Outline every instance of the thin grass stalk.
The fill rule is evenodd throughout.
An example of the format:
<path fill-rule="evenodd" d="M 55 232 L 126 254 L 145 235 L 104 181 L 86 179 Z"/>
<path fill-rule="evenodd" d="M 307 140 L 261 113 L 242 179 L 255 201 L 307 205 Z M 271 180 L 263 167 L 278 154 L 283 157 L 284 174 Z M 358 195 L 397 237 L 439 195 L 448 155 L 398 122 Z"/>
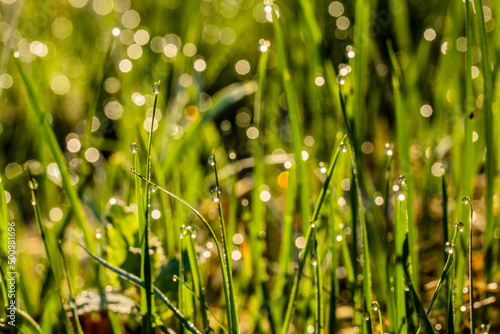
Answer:
<path fill-rule="evenodd" d="M 495 223 L 493 209 L 493 202 L 495 178 L 495 165 L 494 157 L 495 149 L 493 139 L 493 119 L 492 106 L 493 84 L 492 75 L 485 24 L 482 0 L 474 0 L 474 6 L 476 10 L 476 15 L 475 15 L 477 30 L 479 34 L 480 46 L 482 58 L 481 60 L 483 79 L 484 109 L 485 134 L 486 140 L 486 191 L 485 198 L 486 222 L 484 250 L 485 254 L 485 263 L 491 263 L 493 260 L 493 240 Z M 492 277 L 494 266 L 485 266 L 485 281 L 490 282 Z"/>
<path fill-rule="evenodd" d="M 266 262 L 263 257 L 263 242 L 259 237 L 259 232 L 260 228 L 265 222 L 265 218 L 266 212 L 264 203 L 260 199 L 260 188 L 264 181 L 265 177 L 264 164 L 256 163 L 253 169 L 254 181 L 251 194 L 252 202 L 251 206 L 252 210 L 252 223 L 248 225 L 250 240 L 250 244 L 252 248 L 252 261 L 255 267 L 255 275 L 258 301 L 261 307 L 267 310 L 270 325 L 272 333 L 276 333 L 276 327 L 274 319 L 274 312 L 270 306 L 269 293 L 267 287 L 268 279 L 266 269 Z M 263 139 L 264 135 L 261 127 L 262 119 L 261 114 L 266 77 L 266 69 L 268 57 L 268 52 L 261 52 L 258 65 L 258 86 L 255 97 L 254 108 L 254 124 L 260 132 L 258 137 L 252 140 L 251 144 L 254 160 L 258 162 L 263 160 L 264 153 L 263 146 Z M 256 313 L 260 317 L 260 311 Z"/>
<path fill-rule="evenodd" d="M 472 266 L 472 245 L 473 213 L 473 209 L 471 200 L 467 196 L 462 199 L 462 204 L 468 205 L 469 213 L 469 239 L 468 250 L 468 254 L 469 286 L 469 298 L 470 320 L 470 327 L 471 333 L 475 333 L 474 310 L 474 282 Z"/>
<path fill-rule="evenodd" d="M 464 129 L 462 162 L 461 167 L 461 180 L 458 201 L 464 197 L 471 193 L 474 175 L 473 166 L 474 168 L 473 157 L 473 137 L 474 100 L 472 82 L 472 54 L 471 49 L 472 29 L 471 6 L 470 1 L 465 1 L 465 26 L 467 43 L 467 47 L 465 63 L 465 103 L 463 117 Z M 465 246 L 467 243 L 465 235 L 459 236 L 460 252 L 464 256 L 457 256 L 457 270 L 456 283 L 458 287 L 463 287 L 466 273 L 467 253 Z M 466 224 L 465 229 L 469 229 L 468 215 L 462 206 L 458 206 L 458 218 Z M 459 288 L 456 297 L 456 304 L 461 305 L 463 301 L 463 290 Z M 455 324 L 456 330 L 460 323 L 462 311 L 457 309 Z"/>
<path fill-rule="evenodd" d="M 285 43 L 281 27 L 279 21 L 279 15 L 277 7 L 272 9 L 273 29 L 277 45 L 278 63 L 282 77 L 282 81 L 285 93 L 286 103 L 291 129 L 297 174 L 302 224 L 303 231 L 308 230 L 309 206 L 309 202 L 305 172 L 302 157 L 302 139 L 299 122 L 298 100 L 296 94 L 288 65 L 285 48 Z"/>
<path fill-rule="evenodd" d="M 55 260 L 54 258 L 43 227 L 42 218 L 40 208 L 37 201 L 36 194 L 36 189 L 38 188 L 38 184 L 36 180 L 31 175 L 31 174 L 28 168 L 29 180 L 28 182 L 31 193 L 32 199 L 32 205 L 34 210 L 35 218 L 43 243 L 46 253 L 51 272 L 53 273 L 55 288 L 59 298 L 61 309 L 64 314 L 64 322 L 66 329 L 69 333 L 75 333 L 74 329 L 66 311 L 64 305 L 64 300 L 59 287 L 60 280 L 61 274 L 56 266 Z"/>
<path fill-rule="evenodd" d="M 103 266 L 111 270 L 126 280 L 140 287 L 145 288 L 145 283 L 140 278 L 122 269 L 116 267 L 112 265 L 102 258 L 94 254 L 93 254 L 82 245 L 80 243 L 80 247 L 84 249 L 87 253 L 92 258 Z M 202 334 L 202 332 L 197 329 L 195 325 L 187 320 L 186 318 L 170 301 L 156 286 L 152 285 L 153 292 L 155 296 L 167 306 L 172 312 L 174 316 L 178 318 L 189 332 L 196 334 Z"/>
<path fill-rule="evenodd" d="M 339 249 L 338 245 L 339 241 L 337 238 L 337 230 L 338 230 L 335 218 L 335 214 L 334 210 L 335 204 L 333 194 L 330 201 L 328 201 L 330 210 L 330 249 L 332 258 L 331 279 L 331 283 L 330 288 L 331 294 L 329 302 L 329 316 L 328 329 L 329 333 L 336 333 L 337 331 L 336 312 L 337 300 L 340 291 L 339 284 L 336 271 L 338 267 L 339 263 Z"/>
<path fill-rule="evenodd" d="M 16 64 L 20 73 L 25 86 L 35 115 L 39 122 L 41 129 L 42 137 L 52 154 L 60 172 L 62 180 L 63 186 L 65 190 L 78 227 L 82 229 L 85 242 L 90 251 L 95 252 L 95 246 L 93 237 L 88 228 L 82 205 L 78 196 L 77 190 L 71 181 L 71 176 L 65 159 L 54 132 L 50 124 L 42 107 L 42 103 L 29 78 L 21 62 L 18 58 L 14 58 Z"/>
<path fill-rule="evenodd" d="M 151 288 L 152 283 L 151 270 L 151 262 L 149 252 L 149 236 L 151 217 L 151 194 L 154 188 L 150 188 L 149 183 L 146 186 L 146 199 L 145 216 L 146 216 L 144 229 L 142 253 L 144 254 L 143 259 L 144 260 L 141 266 L 141 270 L 144 274 L 145 290 L 147 310 L 146 315 L 142 320 L 143 324 L 142 332 L 146 334 L 152 333 L 151 323 L 151 319 L 153 312 L 153 300 Z M 148 179 L 151 179 L 152 167 L 151 169 L 152 161 L 151 157 L 153 134 L 153 128 L 155 116 L 158 93 L 160 89 L 160 81 L 154 83 L 152 89 L 155 95 L 152 115 L 149 133 L 148 151 L 146 167 L 146 174 Z"/>
<path fill-rule="evenodd" d="M 192 277 L 194 288 L 196 292 L 196 298 L 199 299 L 200 305 L 200 312 L 204 329 L 207 333 L 209 329 L 209 323 L 207 315 L 208 309 L 206 305 L 205 290 L 200 272 L 198 261 L 198 255 L 195 248 L 195 238 L 192 234 L 191 237 L 186 238 L 186 246 L 191 269 Z"/>
<path fill-rule="evenodd" d="M 190 205 L 184 200 L 176 195 L 166 190 L 154 183 L 150 180 L 136 172 L 135 170 L 131 170 L 131 172 L 141 179 L 145 181 L 149 184 L 153 186 L 160 191 L 164 193 L 181 203 L 192 211 L 202 222 L 208 230 L 215 243 L 219 257 L 219 261 L 222 267 L 221 269 L 223 282 L 227 282 L 227 274 L 224 267 L 224 254 L 221 247 L 217 237 L 213 229 L 205 218 L 201 214 L 200 212 Z M 227 289 L 227 285 L 223 283 L 223 290 L 225 298 L 226 305 L 229 305 L 229 292 Z M 232 322 L 228 320 L 228 330 L 231 334 L 231 328 Z M 229 311 L 227 316 L 230 317 Z"/>
<path fill-rule="evenodd" d="M 394 326 L 397 333 L 406 333 L 406 325 L 405 318 L 406 314 L 405 293 L 405 288 L 403 279 L 404 275 L 403 250 L 404 238 L 406 231 L 406 201 L 399 201 L 395 195 L 394 212 L 394 216 L 395 220 L 394 224 L 395 244 L 395 256 L 396 258 L 394 280 L 395 300 L 395 308 L 396 322 Z"/>
<path fill-rule="evenodd" d="M 70 277 L 69 272 L 63 250 L 62 249 L 61 240 L 58 243 L 58 249 L 62 259 L 64 272 L 67 284 L 68 284 L 69 298 L 68 297 L 69 302 L 68 302 L 71 314 L 73 318 L 72 324 L 78 334 L 84 334 L 81 326 L 76 307 L 76 301 L 74 297 L 74 291 L 72 286 Z"/>
<path fill-rule="evenodd" d="M 5 195 L 5 191 L 2 178 L 0 175 L 0 233 L 1 241 L 0 239 L 1 246 L 0 246 L 4 254 L 8 254 L 8 227 L 9 227 L 7 202 Z"/>
<path fill-rule="evenodd" d="M 315 308 L 315 333 L 321 333 L 323 325 L 323 302 L 322 293 L 323 285 L 322 280 L 321 259 L 320 254 L 318 250 L 317 232 L 315 228 L 313 236 L 313 248 L 312 261 L 314 277 L 315 293 L 315 299 L 316 303 Z"/>
<path fill-rule="evenodd" d="M 310 224 L 305 237 L 305 245 L 301 253 L 298 270 L 295 275 L 294 281 L 290 295 L 285 316 L 281 330 L 281 334 L 287 334 L 293 315 L 301 277 L 309 252 L 312 246 L 312 236 L 318 220 L 330 183 L 337 160 L 340 152 L 345 152 L 345 145 L 343 141 L 346 137 L 345 135 L 331 158 L 329 169 L 326 175 L 326 178 L 317 201 L 314 211 L 309 220 L 309 224 Z"/>
<path fill-rule="evenodd" d="M 178 280 L 186 289 L 189 293 L 201 303 L 202 302 L 200 297 L 196 294 L 196 292 L 191 289 L 186 283 L 186 282 L 182 281 L 178 276 L 174 275 L 174 279 Z M 228 332 L 226 328 L 223 324 L 221 320 L 220 320 L 212 313 L 208 307 L 205 303 L 204 307 L 210 315 L 217 323 L 220 327 L 220 328 L 224 333 L 228 334 Z M 206 327 L 205 331 L 206 333 L 210 333 L 212 332 L 208 332 L 212 329 L 210 327 Z"/>
<path fill-rule="evenodd" d="M 222 245 L 224 252 L 224 265 L 227 275 L 226 280 L 224 284 L 227 285 L 227 289 L 229 296 L 229 305 L 228 303 L 230 318 L 232 325 L 230 328 L 230 332 L 235 334 L 239 334 L 239 328 L 237 311 L 235 297 L 235 291 L 233 283 L 230 257 L 228 252 L 227 237 L 225 229 L 224 219 L 222 209 L 220 198 L 220 187 L 218 177 L 217 168 L 217 164 L 215 156 L 215 151 L 213 151 L 213 154 L 210 158 L 210 163 L 213 167 L 215 176 L 216 191 L 214 195 L 217 197 L 217 202 L 216 200 L 218 206 Z"/>

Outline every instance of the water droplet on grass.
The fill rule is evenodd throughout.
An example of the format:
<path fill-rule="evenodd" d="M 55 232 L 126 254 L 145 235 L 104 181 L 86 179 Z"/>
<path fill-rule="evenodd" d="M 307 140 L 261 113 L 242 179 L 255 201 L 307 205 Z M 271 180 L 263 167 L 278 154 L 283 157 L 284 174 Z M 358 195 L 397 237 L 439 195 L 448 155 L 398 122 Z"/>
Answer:
<path fill-rule="evenodd" d="M 338 75 L 336 79 L 337 83 L 340 85 L 344 85 L 346 81 L 344 76 L 342 75 Z"/>
<path fill-rule="evenodd" d="M 452 243 L 448 242 L 446 242 L 445 245 L 445 252 L 449 254 L 452 254 L 454 251 L 454 245 Z"/>
<path fill-rule="evenodd" d="M 215 156 L 211 155 L 213 156 L 211 156 L 208 158 L 208 162 L 210 166 L 214 166 L 215 164 Z"/>
<path fill-rule="evenodd" d="M 378 302 L 377 301 L 373 301 L 371 304 L 371 307 L 372 311 L 376 312 L 377 311 L 378 311 L 380 306 Z"/>
<path fill-rule="evenodd" d="M 365 321 L 371 320 L 370 319 L 370 317 L 368 313 L 366 312 L 364 312 L 362 316 Z"/>
<path fill-rule="evenodd" d="M 340 152 L 344 152 L 343 153 L 347 152 L 347 145 L 343 142 L 341 142 L 339 146 L 339 147 Z"/>
<path fill-rule="evenodd" d="M 31 190 L 37 190 L 38 188 L 38 182 L 35 178 L 31 178 L 28 182 L 28 185 Z"/>
<path fill-rule="evenodd" d="M 220 200 L 220 194 L 221 194 L 220 190 L 216 187 L 210 191 L 210 198 L 213 202 L 218 203 Z"/>
<path fill-rule="evenodd" d="M 158 189 L 158 188 L 155 184 L 151 183 L 148 183 L 148 191 L 152 192 L 153 193 L 157 191 Z"/>
<path fill-rule="evenodd" d="M 138 146 L 135 142 L 130 145 L 130 150 L 132 153 L 136 153 L 138 150 Z"/>
<path fill-rule="evenodd" d="M 405 185 L 407 183 L 407 179 L 404 175 L 400 175 L 398 178 L 398 184 L 401 185 Z"/>
<path fill-rule="evenodd" d="M 180 237 L 181 239 L 185 236 L 192 236 L 190 237 L 194 239 L 196 238 L 198 233 L 198 229 L 194 226 L 189 226 L 191 225 L 185 226 L 184 224 L 181 229 L 181 233 Z"/>
<path fill-rule="evenodd" d="M 460 232 L 464 231 L 464 223 L 462 222 L 456 222 L 454 225 L 457 227 L 459 232 Z"/>
<path fill-rule="evenodd" d="M 466 196 L 462 198 L 462 203 L 465 205 L 470 204 L 470 198 Z"/>
<path fill-rule="evenodd" d="M 386 143 L 384 147 L 384 151 L 385 155 L 390 156 L 394 155 L 393 154 L 393 145 L 389 143 Z"/>
<path fill-rule="evenodd" d="M 160 81 L 156 82 L 152 85 L 152 91 L 154 94 L 158 94 L 160 90 Z"/>

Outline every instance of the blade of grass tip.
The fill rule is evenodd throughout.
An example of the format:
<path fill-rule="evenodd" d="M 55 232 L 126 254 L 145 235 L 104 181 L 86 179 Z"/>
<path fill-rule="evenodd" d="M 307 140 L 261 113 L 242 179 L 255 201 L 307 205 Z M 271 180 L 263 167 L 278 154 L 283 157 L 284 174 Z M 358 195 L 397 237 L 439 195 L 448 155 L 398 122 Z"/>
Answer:
<path fill-rule="evenodd" d="M 196 295 L 200 302 L 200 311 L 204 328 L 206 332 L 208 332 L 209 324 L 207 313 L 208 309 L 206 305 L 205 293 L 205 289 L 203 285 L 202 279 L 198 262 L 198 253 L 196 252 L 195 245 L 196 231 L 194 231 L 188 238 L 184 238 L 187 244 L 186 246 L 192 274 L 192 278 L 194 287 L 195 287 Z"/>
<path fill-rule="evenodd" d="M 220 198 L 220 188 L 217 171 L 217 165 L 215 155 L 215 150 L 211 153 L 213 154 L 209 159 L 209 164 L 213 167 L 215 176 L 216 187 L 212 195 L 212 199 L 216 202 L 218 206 L 220 226 L 221 232 L 222 242 L 222 246 L 224 250 L 224 265 L 227 275 L 227 281 L 224 283 L 227 285 L 229 294 L 229 300 L 230 304 L 228 305 L 232 323 L 232 333 L 238 334 L 239 332 L 238 316 L 237 313 L 235 297 L 235 292 L 233 284 L 231 264 L 230 261 L 230 257 L 228 253 L 227 238 L 225 228 L 224 220 Z"/>
<path fill-rule="evenodd" d="M 480 46 L 482 57 L 481 61 L 483 78 L 484 109 L 484 113 L 486 145 L 486 192 L 485 197 L 486 219 L 486 228 L 484 233 L 485 239 L 484 247 L 485 259 L 484 263 L 490 263 L 493 261 L 492 246 L 494 231 L 493 197 L 494 195 L 495 174 L 494 155 L 495 150 L 493 139 L 493 126 L 492 103 L 493 84 L 489 56 L 489 52 L 485 24 L 482 0 L 474 0 L 474 5 L 476 12 L 475 16 L 477 29 L 479 34 Z M 492 276 L 492 270 L 493 266 L 486 266 L 485 271 L 485 281 L 490 283 Z"/>
<path fill-rule="evenodd" d="M 202 301 L 200 297 L 196 294 L 196 292 L 191 289 L 188 285 L 177 276 L 174 275 L 174 278 L 178 280 L 186 289 L 186 291 L 187 291 L 201 303 Z M 220 328 L 224 333 L 228 334 L 227 328 L 223 325 L 223 324 L 210 310 L 206 304 L 205 303 L 204 307 L 211 316 L 217 323 L 220 327 Z M 208 333 L 213 333 L 209 331 L 212 330 L 210 327 L 206 327 L 205 332 Z"/>
<path fill-rule="evenodd" d="M 64 314 L 64 322 L 66 329 L 69 333 L 75 333 L 74 329 L 67 313 L 64 306 L 64 300 L 59 287 L 60 279 L 61 275 L 55 262 L 51 249 L 52 249 L 48 243 L 47 237 L 44 230 L 40 208 L 38 204 L 36 196 L 36 192 L 38 188 L 38 183 L 36 179 L 32 177 L 28 167 L 29 180 L 28 183 L 31 192 L 32 200 L 32 204 L 34 211 L 37 224 L 44 246 L 46 252 L 49 265 L 54 277 L 55 289 L 58 295 L 61 307 L 61 309 Z"/>
<path fill-rule="evenodd" d="M 58 249 L 60 254 L 62 258 L 64 272 L 66 280 L 68 287 L 69 295 L 68 302 L 73 320 L 72 325 L 76 330 L 78 334 L 84 334 L 81 326 L 76 307 L 76 301 L 74 297 L 74 294 L 69 273 L 67 266 L 66 259 L 63 252 L 61 243 L 62 244 L 61 240 L 59 240 L 58 245 Z"/>
<path fill-rule="evenodd" d="M 151 193 L 155 191 L 155 188 L 147 184 L 146 196 L 145 223 L 143 235 L 142 254 L 145 254 L 141 258 L 144 260 L 141 267 L 141 270 L 144 274 L 145 290 L 147 310 L 146 315 L 143 315 L 142 326 L 142 333 L 148 334 L 153 332 L 152 328 L 151 319 L 153 312 L 153 300 L 151 288 L 152 284 L 151 271 L 151 263 L 149 251 L 149 236 L 151 212 Z M 151 122 L 149 132 L 148 155 L 147 154 L 146 173 L 148 179 L 151 179 L 151 154 L 152 146 L 153 128 L 156 110 L 157 99 L 160 88 L 160 80 L 152 85 L 152 91 L 155 95 Z"/>
<path fill-rule="evenodd" d="M 122 269 L 116 267 L 112 265 L 102 258 L 98 256 L 93 254 L 87 249 L 83 245 L 79 244 L 80 247 L 91 257 L 103 266 L 111 270 L 117 274 L 124 279 L 143 288 L 145 287 L 145 283 L 138 277 Z M 170 301 L 156 286 L 152 285 L 153 291 L 155 296 L 167 306 L 173 313 L 183 324 L 188 331 L 195 334 L 202 334 L 195 326 L 195 325 L 188 321 L 184 316 Z"/>
<path fill-rule="evenodd" d="M 8 212 L 7 203 L 5 195 L 5 191 L 2 178 L 0 174 L 0 225 L 1 247 L 4 253 L 4 254 L 8 254 L 8 227 L 9 229 Z"/>
<path fill-rule="evenodd" d="M 300 281 L 307 258 L 312 245 L 312 236 L 318 220 L 330 183 L 337 160 L 340 152 L 344 152 L 347 151 L 343 140 L 347 137 L 344 136 L 331 159 L 329 168 L 327 172 L 325 180 L 312 215 L 309 220 L 310 224 L 305 237 L 306 242 L 301 254 L 298 270 L 296 272 L 288 303 L 286 312 L 281 331 L 282 334 L 287 334 L 289 329 L 295 308 L 295 305 Z"/>
<path fill-rule="evenodd" d="M 32 84 L 32 83 L 21 62 L 18 58 L 14 58 L 19 71 L 25 86 L 35 115 L 39 121 L 43 139 L 51 152 L 57 165 L 61 175 L 63 186 L 65 190 L 76 221 L 78 225 L 78 227 L 82 229 L 85 242 L 91 251 L 95 251 L 95 247 L 94 240 L 88 228 L 81 202 L 80 202 L 76 188 L 71 181 L 71 176 L 66 162 L 53 130 L 49 123 L 45 113 L 42 108 L 42 103 Z"/>
<path fill-rule="evenodd" d="M 227 274 L 225 270 L 224 264 L 225 262 L 223 253 L 220 244 L 214 231 L 206 219 L 202 216 L 200 212 L 186 202 L 186 201 L 172 193 L 162 188 L 155 184 L 150 180 L 139 174 L 135 171 L 131 170 L 131 172 L 148 183 L 156 187 L 157 189 L 178 201 L 191 210 L 202 222 L 208 230 L 214 241 L 216 246 L 219 258 L 219 261 L 223 269 L 221 269 L 223 282 L 227 282 Z M 226 305 L 229 305 L 229 293 L 227 284 L 223 284 L 224 293 Z M 228 320 L 228 329 L 231 334 L 231 326 L 232 322 Z M 228 318 L 230 315 L 228 311 Z"/>
<path fill-rule="evenodd" d="M 302 159 L 302 143 L 298 109 L 297 107 L 298 101 L 289 69 L 285 49 L 285 43 L 281 27 L 279 21 L 279 15 L 277 6 L 274 3 L 272 13 L 273 29 L 278 49 L 278 63 L 282 77 L 282 81 L 284 89 L 288 115 L 291 127 L 294 154 L 297 171 L 298 187 L 299 191 L 300 207 L 303 231 L 308 230 L 309 206 L 309 199 L 306 186 L 307 186 L 304 167 Z"/>

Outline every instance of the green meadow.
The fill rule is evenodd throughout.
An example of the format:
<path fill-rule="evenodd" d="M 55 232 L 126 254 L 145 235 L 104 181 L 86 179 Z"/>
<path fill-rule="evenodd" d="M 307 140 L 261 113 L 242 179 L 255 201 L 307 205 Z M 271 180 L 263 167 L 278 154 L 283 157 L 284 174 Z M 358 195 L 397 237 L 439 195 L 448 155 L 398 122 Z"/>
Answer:
<path fill-rule="evenodd" d="M 110 0 L 0 0 L 0 276 L 0 333 L 142 333 L 272 334 L 305 333 L 474 333 L 500 333 L 500 222 L 499 146 L 496 136 L 500 128 L 497 60 L 500 56 L 500 7 L 494 0 L 437 1 L 371 0 L 184 0 L 152 1 Z"/>

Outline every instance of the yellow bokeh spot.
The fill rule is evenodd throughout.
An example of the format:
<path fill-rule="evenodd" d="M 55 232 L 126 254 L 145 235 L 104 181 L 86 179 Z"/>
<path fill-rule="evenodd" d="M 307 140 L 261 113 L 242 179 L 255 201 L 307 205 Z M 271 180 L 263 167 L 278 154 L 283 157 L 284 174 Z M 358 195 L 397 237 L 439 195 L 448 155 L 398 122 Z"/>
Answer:
<path fill-rule="evenodd" d="M 289 173 L 288 171 L 283 171 L 285 172 L 280 173 L 278 177 L 278 182 L 279 186 L 283 188 L 287 188 L 288 187 Z"/>
<path fill-rule="evenodd" d="M 198 113 L 198 108 L 194 106 L 188 106 L 185 110 L 185 115 L 186 119 L 191 120 L 189 121 L 194 121 L 198 118 L 199 112 Z"/>

